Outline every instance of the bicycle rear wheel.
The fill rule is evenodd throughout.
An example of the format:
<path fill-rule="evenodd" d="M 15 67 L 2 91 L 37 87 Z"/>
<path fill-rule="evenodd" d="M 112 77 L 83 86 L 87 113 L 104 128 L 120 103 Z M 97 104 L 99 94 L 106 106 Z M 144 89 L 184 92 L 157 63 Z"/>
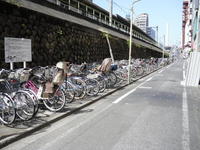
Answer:
<path fill-rule="evenodd" d="M 44 105 L 51 111 L 55 112 L 60 111 L 64 107 L 66 102 L 65 98 L 65 94 L 63 90 L 60 88 L 59 88 L 55 91 L 54 95 L 50 98 L 43 100 Z"/>
<path fill-rule="evenodd" d="M 107 88 L 111 88 L 115 86 L 113 85 L 115 85 L 117 81 L 117 77 L 114 72 L 108 72 L 110 73 L 106 74 L 107 78 Z"/>
<path fill-rule="evenodd" d="M 85 80 L 86 86 L 86 91 L 87 95 L 92 96 L 94 96 L 98 94 L 100 89 L 100 87 L 98 81 L 94 79 L 87 79 Z"/>
<path fill-rule="evenodd" d="M 10 96 L 4 93 L 0 93 L 0 120 L 3 124 L 8 125 L 13 123 L 15 119 L 16 115 L 16 111 L 13 100 L 12 99 Z"/>
<path fill-rule="evenodd" d="M 37 113 L 39 109 L 39 101 L 36 95 L 33 91 L 29 89 L 25 89 L 25 91 L 27 91 L 30 95 L 34 103 L 35 110 L 34 115 L 34 117 Z"/>
<path fill-rule="evenodd" d="M 83 99 L 85 97 L 86 93 L 86 85 L 85 81 L 78 77 L 79 78 L 73 77 L 68 81 L 73 84 L 75 93 L 75 97 L 74 98 L 78 100 L 79 99 Z"/>
<path fill-rule="evenodd" d="M 106 82 L 103 76 L 99 76 L 96 80 L 98 81 L 100 89 L 99 92 L 102 93 L 105 91 L 106 87 Z"/>
<path fill-rule="evenodd" d="M 61 86 L 61 87 L 64 91 L 65 92 L 66 102 L 69 103 L 73 102 L 75 95 L 74 87 L 73 84 L 72 85 L 69 81 L 65 81 Z"/>
<path fill-rule="evenodd" d="M 34 100 L 33 100 L 31 95 L 27 92 L 22 90 L 16 92 L 13 98 L 15 105 L 16 109 L 16 113 L 19 118 L 23 120 L 29 120 L 34 117 L 35 111 L 35 107 Z"/>

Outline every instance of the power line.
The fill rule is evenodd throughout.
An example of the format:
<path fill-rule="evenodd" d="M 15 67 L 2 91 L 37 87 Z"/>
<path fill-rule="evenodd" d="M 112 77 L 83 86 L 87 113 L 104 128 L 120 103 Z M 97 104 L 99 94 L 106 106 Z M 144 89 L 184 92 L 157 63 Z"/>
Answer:
<path fill-rule="evenodd" d="M 113 1 L 113 3 L 116 7 L 117 5 L 117 8 L 121 10 L 123 13 L 127 15 L 128 14 L 130 13 L 126 10 L 128 10 L 130 9 L 120 6 L 117 2 Z M 105 0 L 108 2 L 110 2 L 110 0 Z"/>

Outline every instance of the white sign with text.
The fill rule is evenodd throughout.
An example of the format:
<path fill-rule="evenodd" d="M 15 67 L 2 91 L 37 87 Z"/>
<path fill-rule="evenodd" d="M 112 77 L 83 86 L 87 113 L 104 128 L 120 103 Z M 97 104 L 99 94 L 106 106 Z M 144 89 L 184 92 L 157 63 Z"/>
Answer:
<path fill-rule="evenodd" d="M 31 44 L 31 39 L 17 38 L 12 38 L 6 37 L 4 38 L 5 46 L 5 61 L 6 63 L 17 62 L 28 62 L 32 61 L 32 57 Z"/>

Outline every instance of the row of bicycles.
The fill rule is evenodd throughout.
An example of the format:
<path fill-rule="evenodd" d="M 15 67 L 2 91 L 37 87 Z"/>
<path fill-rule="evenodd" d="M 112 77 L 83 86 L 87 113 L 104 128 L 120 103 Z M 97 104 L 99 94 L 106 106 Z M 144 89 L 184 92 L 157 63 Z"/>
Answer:
<path fill-rule="evenodd" d="M 7 125 L 14 123 L 17 118 L 24 121 L 29 120 L 36 116 L 41 105 L 50 111 L 57 112 L 61 111 L 69 103 L 79 100 L 83 100 L 89 98 L 87 97 L 96 96 L 100 93 L 103 93 L 106 89 L 113 88 L 124 83 L 128 80 L 128 60 L 123 60 L 117 61 L 113 64 L 110 58 L 107 58 L 103 60 L 102 64 L 95 63 L 89 64 L 85 63 L 78 65 L 60 62 L 53 66 L 49 66 L 43 67 L 39 66 L 32 68 L 23 68 L 14 70 L 10 70 L 0 69 L 0 123 Z M 162 66 L 166 65 L 170 63 L 170 61 L 156 58 L 150 59 L 135 59 L 131 61 L 130 71 L 131 79 L 134 80 L 139 76 L 142 76 L 151 72 L 157 69 Z"/>

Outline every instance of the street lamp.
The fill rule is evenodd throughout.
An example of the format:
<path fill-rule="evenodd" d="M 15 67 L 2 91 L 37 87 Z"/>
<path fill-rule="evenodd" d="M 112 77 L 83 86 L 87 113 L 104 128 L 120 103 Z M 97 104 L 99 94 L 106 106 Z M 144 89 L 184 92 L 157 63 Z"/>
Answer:
<path fill-rule="evenodd" d="M 130 84 L 130 74 L 131 60 L 132 46 L 132 34 L 133 20 L 133 13 L 134 15 L 133 5 L 138 2 L 142 0 L 135 0 L 132 2 L 131 9 L 131 16 L 130 20 L 131 18 L 130 27 L 130 34 L 129 49 L 129 56 L 128 71 L 128 84 Z"/>

